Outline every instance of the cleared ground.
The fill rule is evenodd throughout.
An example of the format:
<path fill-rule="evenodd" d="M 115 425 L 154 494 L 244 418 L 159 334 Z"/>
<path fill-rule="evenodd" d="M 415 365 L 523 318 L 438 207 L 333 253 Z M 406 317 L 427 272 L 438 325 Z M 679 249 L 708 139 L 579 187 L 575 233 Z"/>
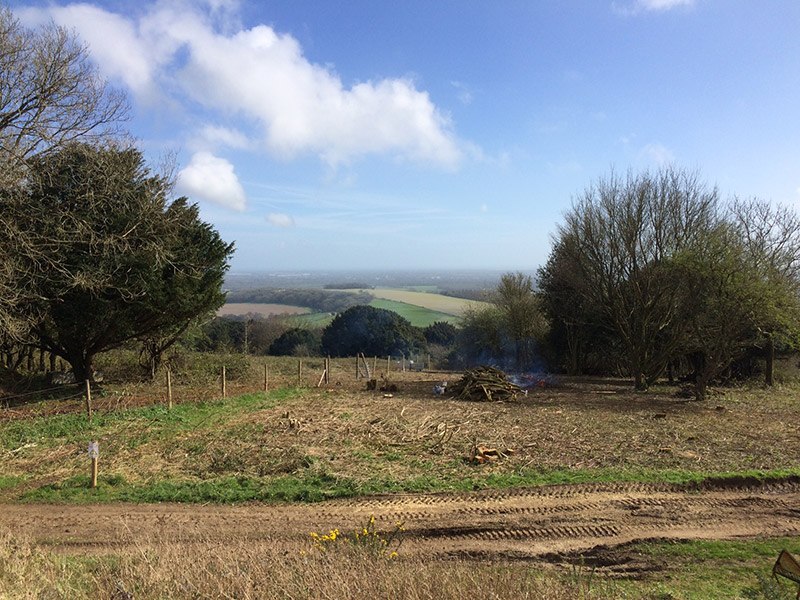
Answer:
<path fill-rule="evenodd" d="M 766 389 L 757 384 L 717 389 L 707 403 L 684 399 L 678 386 L 657 386 L 646 393 L 634 392 L 626 380 L 558 377 L 509 403 L 462 402 L 433 394 L 433 384 L 459 377 L 445 372 L 403 373 L 391 362 L 388 377 L 396 391 L 365 390 L 365 382 L 354 378 L 354 360 L 335 361 L 332 381 L 317 388 L 322 360 L 304 360 L 301 387 L 297 383 L 297 360 L 268 360 L 271 386 L 290 386 L 266 395 L 258 392 L 263 363 L 229 384 L 229 395 L 252 393 L 222 400 L 212 380 L 204 388 L 196 381 L 175 379 L 176 408 L 167 412 L 157 385 L 109 386 L 96 400 L 94 426 L 86 427 L 82 399 L 24 404 L 3 411 L 0 432 L 0 530 L 13 539 L 32 540 L 33 547 L 68 555 L 113 554 L 148 557 L 180 546 L 187 557 L 210 548 L 284 548 L 295 557 L 310 547 L 309 532 L 356 531 L 372 516 L 385 532 L 399 522 L 405 524 L 401 560 L 428 561 L 450 575 L 465 562 L 518 565 L 520 569 L 575 569 L 589 564 L 599 573 L 657 584 L 667 573 L 688 588 L 704 574 L 689 574 L 699 560 L 668 553 L 681 540 L 721 540 L 769 544 L 762 550 L 744 549 L 736 577 L 725 575 L 727 545 L 714 560 L 730 590 L 739 590 L 754 581 L 754 573 L 767 573 L 782 546 L 796 553 L 800 527 L 800 395 L 795 384 Z M 97 493 L 88 489 L 86 443 L 93 438 L 101 440 L 101 480 Z M 512 452 L 483 466 L 466 461 L 476 443 Z M 667 597 L 618 591 L 585 598 Z M 275 498 L 331 499 L 313 503 L 262 502 Z M 736 597 L 710 592 L 669 598 Z M 162 503 L 110 502 L 71 504 L 128 498 Z M 374 365 L 381 383 L 387 363 L 378 360 Z M 495 567 L 480 567 L 481 577 L 491 577 Z M 186 503 L 162 502 L 171 498 L 186 498 Z M 441 597 L 432 591 L 412 597 Z M 561 598 L 576 597 L 574 587 Z M 257 568 L 258 555 L 246 567 Z"/>
<path fill-rule="evenodd" d="M 800 534 L 800 483 L 794 478 L 776 483 L 739 481 L 691 486 L 651 483 L 608 483 L 549 486 L 452 494 L 403 494 L 302 505 L 204 506 L 177 504 L 139 505 L 122 504 L 74 505 L 5 505 L 0 513 L 0 527 L 11 535 L 32 538 L 63 551 L 83 547 L 98 552 L 139 545 L 153 539 L 168 543 L 282 540 L 290 547 L 308 540 L 309 531 L 358 530 L 374 515 L 378 527 L 390 531 L 395 523 L 404 523 L 404 553 L 422 555 L 567 561 L 569 556 L 597 554 L 599 546 L 614 547 L 648 539 L 723 539 L 788 536 Z M 605 570 L 631 573 L 637 566 L 623 552 L 618 562 L 610 561 Z"/>

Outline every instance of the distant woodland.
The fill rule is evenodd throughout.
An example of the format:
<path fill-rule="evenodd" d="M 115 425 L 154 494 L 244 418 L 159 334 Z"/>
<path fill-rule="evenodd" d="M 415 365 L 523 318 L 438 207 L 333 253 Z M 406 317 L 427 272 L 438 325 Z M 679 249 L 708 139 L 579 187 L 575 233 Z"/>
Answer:
<path fill-rule="evenodd" d="M 353 306 L 368 304 L 375 298 L 367 292 L 351 292 L 329 291 L 317 289 L 291 289 L 261 288 L 259 289 L 245 290 L 229 292 L 227 296 L 227 301 L 233 303 L 249 303 L 282 304 L 306 307 L 315 311 L 321 312 L 340 313 Z"/>

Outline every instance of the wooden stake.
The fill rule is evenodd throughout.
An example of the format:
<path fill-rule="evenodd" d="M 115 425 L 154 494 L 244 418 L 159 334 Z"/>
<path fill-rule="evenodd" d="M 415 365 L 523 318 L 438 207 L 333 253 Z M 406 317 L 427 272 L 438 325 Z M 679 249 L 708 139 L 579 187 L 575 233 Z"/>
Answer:
<path fill-rule="evenodd" d="M 371 378 L 371 374 L 368 363 L 367 362 L 364 354 L 362 352 L 360 355 L 361 360 L 363 364 L 365 374 L 365 378 L 369 379 Z"/>
<path fill-rule="evenodd" d="M 168 409 L 171 410 L 173 405 L 172 392 L 171 377 L 171 373 L 169 369 L 166 370 L 167 393 Z"/>
<path fill-rule="evenodd" d="M 327 374 L 327 369 L 324 369 L 324 370 L 318 382 L 317 387 L 319 388 L 323 382 L 326 378 Z"/>
<path fill-rule="evenodd" d="M 85 380 L 86 396 L 86 408 L 87 412 L 88 424 L 90 427 L 92 424 L 92 417 L 91 394 L 91 387 L 89 379 Z"/>
<path fill-rule="evenodd" d="M 401 362 L 402 368 L 402 372 L 406 372 L 406 368 L 405 355 L 402 355 Z"/>
<path fill-rule="evenodd" d="M 355 377 L 357 381 L 360 377 L 360 365 L 359 363 L 360 357 L 357 353 L 355 361 Z"/>
<path fill-rule="evenodd" d="M 269 386 L 269 375 L 268 366 L 265 362 L 264 367 L 264 393 L 268 392 Z"/>
<path fill-rule="evenodd" d="M 373 364 L 372 373 L 377 373 L 377 356 L 374 356 L 373 359 Z"/>
<path fill-rule="evenodd" d="M 91 487 L 96 489 L 97 485 L 98 471 L 99 440 L 92 440 L 89 446 L 89 455 L 91 459 L 92 470 L 91 475 Z"/>
<path fill-rule="evenodd" d="M 330 356 L 328 356 L 325 360 L 325 381 L 326 385 L 330 383 L 330 375 L 331 369 Z"/>
<path fill-rule="evenodd" d="M 387 356 L 387 362 L 386 375 L 388 376 L 390 370 L 390 366 L 391 356 Z"/>
<path fill-rule="evenodd" d="M 297 383 L 299 387 L 302 383 L 302 359 L 298 359 L 298 371 L 297 376 L 298 374 L 298 379 Z"/>
<path fill-rule="evenodd" d="M 221 385 L 222 397 L 224 400 L 227 396 L 226 375 L 226 367 L 222 365 L 222 380 Z"/>

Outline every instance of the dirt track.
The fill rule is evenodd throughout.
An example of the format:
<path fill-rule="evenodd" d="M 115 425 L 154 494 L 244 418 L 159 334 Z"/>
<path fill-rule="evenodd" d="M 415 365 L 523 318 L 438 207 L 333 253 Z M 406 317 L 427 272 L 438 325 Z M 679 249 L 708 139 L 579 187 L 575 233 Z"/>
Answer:
<path fill-rule="evenodd" d="M 0 505 L 0 528 L 68 551 L 80 548 L 111 552 L 148 541 L 191 543 L 199 541 L 307 539 L 310 531 L 325 532 L 335 527 L 345 532 L 360 527 L 374 514 L 379 526 L 390 530 L 397 521 L 404 522 L 407 534 L 404 551 L 425 554 L 527 559 L 548 555 L 567 556 L 599 546 L 614 547 L 639 539 L 710 539 L 794 535 L 800 533 L 800 480 L 763 484 L 752 481 L 690 487 L 667 484 L 613 483 L 553 486 L 447 494 L 410 494 L 381 496 L 308 505 L 257 505 L 237 506 L 164 504 L 32 505 Z"/>

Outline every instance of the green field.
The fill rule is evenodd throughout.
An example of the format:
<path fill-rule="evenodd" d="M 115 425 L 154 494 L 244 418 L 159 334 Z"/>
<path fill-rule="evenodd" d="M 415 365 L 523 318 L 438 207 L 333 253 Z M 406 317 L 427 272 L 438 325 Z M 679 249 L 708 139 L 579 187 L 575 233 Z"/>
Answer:
<path fill-rule="evenodd" d="M 313 313 L 291 316 L 289 321 L 296 326 L 312 329 L 320 329 L 326 327 L 332 321 L 334 317 L 331 313 L 326 312 L 324 313 Z"/>
<path fill-rule="evenodd" d="M 420 327 L 426 327 L 437 321 L 443 321 L 458 325 L 462 318 L 453 315 L 428 309 L 423 307 L 402 302 L 383 299 L 375 299 L 369 305 L 376 308 L 380 308 L 392 311 L 407 319 L 413 326 Z"/>
<path fill-rule="evenodd" d="M 457 317 L 462 317 L 471 308 L 475 308 L 486 305 L 485 303 L 466 299 L 444 296 L 440 294 L 394 289 L 383 289 L 366 290 L 380 300 L 386 300 L 403 303 L 424 308 Z"/>
<path fill-rule="evenodd" d="M 415 327 L 426 327 L 437 321 L 444 321 L 455 325 L 459 323 L 466 312 L 472 308 L 483 306 L 485 303 L 469 300 L 444 296 L 435 292 L 435 286 L 417 286 L 417 291 L 409 289 L 376 289 L 367 291 L 376 297 L 369 306 L 393 311 L 405 318 Z M 299 327 L 315 328 L 324 328 L 332 321 L 334 314 L 324 312 L 291 316 L 291 322 Z M 258 312 L 257 305 L 249 304 L 248 312 Z M 224 314 L 226 307 L 223 307 L 219 312 Z"/>

